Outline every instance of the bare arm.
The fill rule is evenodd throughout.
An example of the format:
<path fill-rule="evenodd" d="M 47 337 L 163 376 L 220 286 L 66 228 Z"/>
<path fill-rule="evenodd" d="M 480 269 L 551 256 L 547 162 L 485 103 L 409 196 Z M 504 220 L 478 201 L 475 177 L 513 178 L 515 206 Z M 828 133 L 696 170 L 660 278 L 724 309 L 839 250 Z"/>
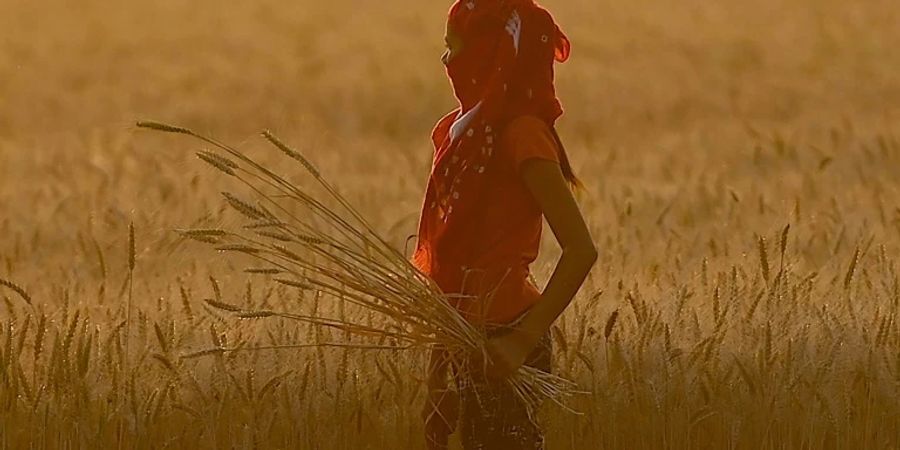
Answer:
<path fill-rule="evenodd" d="M 558 163 L 541 159 L 530 159 L 522 163 L 521 172 L 524 181 L 540 206 L 562 250 L 562 255 L 542 295 L 542 299 L 530 310 L 513 332 L 491 341 L 490 350 L 492 357 L 490 375 L 499 378 L 507 377 L 519 369 L 541 338 L 569 305 L 580 288 L 598 257 L 597 251 L 586 224 Z"/>
<path fill-rule="evenodd" d="M 562 250 L 562 255 L 542 295 L 542 300 L 535 305 L 521 322 L 521 329 L 536 339 L 545 334 L 568 306 L 582 285 L 599 255 L 583 217 L 558 164 L 547 160 L 533 159 L 524 162 L 521 170 L 523 179 L 541 208 L 548 223 Z"/>

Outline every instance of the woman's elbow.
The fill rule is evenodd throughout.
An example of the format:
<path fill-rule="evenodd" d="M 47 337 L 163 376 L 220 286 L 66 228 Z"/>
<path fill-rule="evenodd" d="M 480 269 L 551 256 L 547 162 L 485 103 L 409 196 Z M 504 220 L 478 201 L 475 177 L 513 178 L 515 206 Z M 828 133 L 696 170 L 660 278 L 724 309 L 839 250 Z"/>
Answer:
<path fill-rule="evenodd" d="M 586 263 L 589 267 L 593 267 L 596 263 L 599 257 L 599 252 L 596 246 L 592 242 L 587 248 L 585 252 L 585 259 Z"/>
<path fill-rule="evenodd" d="M 575 260 L 576 260 L 582 265 L 589 269 L 594 266 L 599 256 L 598 250 L 593 243 L 589 243 L 586 245 L 580 245 L 571 247 L 564 250 L 564 253 L 568 255 Z"/>

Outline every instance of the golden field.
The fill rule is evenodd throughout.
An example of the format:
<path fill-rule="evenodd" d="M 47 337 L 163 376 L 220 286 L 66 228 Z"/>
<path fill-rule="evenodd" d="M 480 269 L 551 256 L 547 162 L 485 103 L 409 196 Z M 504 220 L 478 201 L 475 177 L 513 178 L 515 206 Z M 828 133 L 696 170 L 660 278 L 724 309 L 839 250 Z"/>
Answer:
<path fill-rule="evenodd" d="M 439 60 L 447 1 L 227 2 L 172 0 L 136 3 L 0 0 L 0 278 L 21 285 L 31 304 L 9 287 L 0 290 L 0 448 L 216 448 L 423 449 L 419 417 L 424 353 L 317 349 L 243 353 L 183 360 L 179 356 L 218 345 L 334 342 L 340 335 L 276 320 L 237 320 L 210 308 L 202 300 L 218 295 L 230 303 L 319 312 L 319 304 L 242 272 L 247 263 L 183 239 L 174 229 L 239 224 L 218 193 L 237 187 L 195 159 L 196 142 L 136 130 L 134 121 L 147 118 L 182 124 L 234 143 L 280 170 L 295 170 L 264 145 L 257 132 L 269 128 L 304 152 L 398 249 L 414 231 L 430 160 L 429 127 L 454 104 Z M 574 43 L 573 59 L 558 69 L 559 93 L 568 111 L 558 126 L 585 188 L 578 196 L 602 255 L 580 296 L 554 330 L 556 371 L 590 391 L 570 403 L 580 416 L 549 405 L 542 414 L 551 449 L 900 449 L 900 51 L 900 5 L 890 0 L 663 1 L 545 0 Z M 534 276 L 545 281 L 557 252 L 550 233 Z M 129 284 L 129 227 L 135 226 L 135 270 Z M 132 286 L 134 309 L 128 323 L 126 303 Z"/>

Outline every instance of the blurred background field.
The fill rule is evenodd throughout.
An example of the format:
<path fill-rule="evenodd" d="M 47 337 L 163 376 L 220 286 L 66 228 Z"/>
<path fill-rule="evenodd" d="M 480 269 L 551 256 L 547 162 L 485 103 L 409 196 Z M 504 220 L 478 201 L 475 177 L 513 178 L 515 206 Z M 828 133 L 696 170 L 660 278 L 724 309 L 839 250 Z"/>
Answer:
<path fill-rule="evenodd" d="M 439 60 L 447 1 L 171 1 L 133 2 L 0 0 L 0 278 L 20 284 L 32 297 L 32 306 L 0 286 L 0 448 L 282 448 L 345 449 L 422 448 L 419 418 L 421 355 L 322 350 L 250 354 L 179 362 L 177 356 L 224 342 L 291 343 L 331 341 L 329 334 L 275 321 L 239 322 L 207 309 L 201 299 L 214 297 L 210 276 L 232 304 L 279 304 L 302 311 L 318 303 L 243 274 L 244 264 L 182 239 L 173 229 L 237 224 L 218 193 L 235 187 L 196 160 L 194 142 L 136 131 L 134 120 L 149 118 L 185 125 L 235 143 L 301 181 L 304 174 L 266 150 L 257 133 L 269 128 L 304 152 L 399 249 L 413 232 L 430 161 L 429 130 L 454 103 Z M 896 267 L 900 241 L 900 5 L 890 0 L 633 1 L 545 0 L 574 43 L 573 59 L 558 69 L 558 89 L 567 111 L 558 127 L 585 187 L 579 198 L 601 251 L 600 262 L 571 310 L 555 329 L 556 369 L 593 392 L 572 403 L 580 417 L 550 406 L 544 413 L 550 449 L 817 449 L 900 448 L 900 287 Z M 123 361 L 129 223 L 136 226 L 137 262 L 131 361 Z M 557 251 L 548 232 L 546 251 L 533 269 L 538 280 L 546 279 Z M 605 335 L 614 310 L 619 318 Z"/>

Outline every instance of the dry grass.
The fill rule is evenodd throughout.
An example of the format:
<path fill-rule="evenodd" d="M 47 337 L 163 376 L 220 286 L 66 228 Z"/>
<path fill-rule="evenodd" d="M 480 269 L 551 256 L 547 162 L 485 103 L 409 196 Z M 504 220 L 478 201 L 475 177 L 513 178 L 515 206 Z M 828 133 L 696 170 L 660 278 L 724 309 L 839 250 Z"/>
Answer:
<path fill-rule="evenodd" d="M 427 129 L 452 104 L 438 62 L 444 5 L 401 0 L 366 11 L 358 1 L 217 3 L 169 0 L 140 4 L 0 1 L 0 236 L 0 448 L 421 448 L 417 403 L 423 398 L 421 353 L 305 345 L 347 342 L 370 346 L 390 344 L 282 319 L 235 318 L 210 305 L 234 305 L 243 311 L 278 311 L 303 316 L 325 315 L 380 328 L 380 319 L 295 286 L 264 281 L 271 267 L 212 252 L 175 231 L 237 229 L 246 222 L 231 208 L 253 192 L 235 192 L 230 202 L 218 193 L 238 187 L 204 166 L 227 164 L 191 143 L 134 133 L 133 119 L 156 116 L 237 142 L 266 167 L 284 167 L 284 156 L 255 151 L 256 131 L 270 127 L 301 150 L 394 249 L 402 250 L 413 231 L 429 160 Z M 576 53 L 558 77 L 567 110 L 559 127 L 587 189 L 580 198 L 603 255 L 582 294 L 555 329 L 556 371 L 593 393 L 569 404 L 585 414 L 576 418 L 554 407 L 543 411 L 552 449 L 763 448 L 900 448 L 900 328 L 898 138 L 900 8 L 892 1 L 840 2 L 833 0 L 686 2 L 547 1 L 576 42 Z M 200 359 L 179 356 L 212 348 L 231 350 L 294 345 L 295 349 L 214 352 Z M 534 274 L 545 280 L 557 250 L 548 244 Z M 300 187 L 311 187 L 308 171 L 298 169 L 285 178 Z"/>

